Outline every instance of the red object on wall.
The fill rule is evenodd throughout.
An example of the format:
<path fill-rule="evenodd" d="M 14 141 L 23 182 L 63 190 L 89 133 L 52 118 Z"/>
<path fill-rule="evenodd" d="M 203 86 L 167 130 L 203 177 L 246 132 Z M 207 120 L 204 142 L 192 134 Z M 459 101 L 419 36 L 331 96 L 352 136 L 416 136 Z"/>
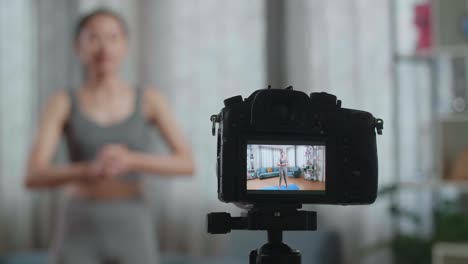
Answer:
<path fill-rule="evenodd" d="M 416 50 L 418 52 L 430 50 L 432 46 L 431 13 L 431 7 L 430 3 L 423 3 L 419 4 L 416 4 L 414 8 L 414 22 L 417 27 L 418 31 L 418 40 Z"/>

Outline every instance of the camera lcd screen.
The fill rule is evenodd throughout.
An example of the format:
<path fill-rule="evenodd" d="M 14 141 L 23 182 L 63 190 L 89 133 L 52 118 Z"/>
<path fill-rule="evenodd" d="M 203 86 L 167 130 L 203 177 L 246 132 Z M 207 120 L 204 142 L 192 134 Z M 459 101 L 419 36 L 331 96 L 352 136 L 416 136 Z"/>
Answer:
<path fill-rule="evenodd" d="M 326 149 L 325 145 L 290 145 L 268 144 L 247 144 L 247 171 L 247 191 L 276 191 L 281 192 L 304 191 L 325 192 L 326 170 Z"/>

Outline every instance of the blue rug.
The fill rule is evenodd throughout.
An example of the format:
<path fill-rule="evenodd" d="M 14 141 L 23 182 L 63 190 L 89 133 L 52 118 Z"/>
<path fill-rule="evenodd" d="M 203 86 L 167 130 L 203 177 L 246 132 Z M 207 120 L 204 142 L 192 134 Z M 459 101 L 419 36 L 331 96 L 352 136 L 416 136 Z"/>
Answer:
<path fill-rule="evenodd" d="M 281 190 L 300 190 L 300 189 L 297 185 L 293 184 L 288 184 L 288 189 L 283 183 L 281 186 Z M 270 186 L 264 187 L 260 190 L 280 190 L 279 187 L 280 186 L 275 185 L 277 186 Z"/>

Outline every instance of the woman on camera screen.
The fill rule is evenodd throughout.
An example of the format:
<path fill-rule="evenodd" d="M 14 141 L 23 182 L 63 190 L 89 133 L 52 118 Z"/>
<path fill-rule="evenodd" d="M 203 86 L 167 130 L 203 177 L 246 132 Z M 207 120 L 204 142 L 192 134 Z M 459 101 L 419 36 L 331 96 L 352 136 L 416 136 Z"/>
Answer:
<path fill-rule="evenodd" d="M 279 189 L 281 189 L 281 184 L 283 177 L 286 186 L 286 190 L 288 188 L 287 179 L 287 173 L 288 161 L 285 154 L 284 150 L 281 150 L 280 155 L 279 164 L 278 162 L 279 172 Z"/>

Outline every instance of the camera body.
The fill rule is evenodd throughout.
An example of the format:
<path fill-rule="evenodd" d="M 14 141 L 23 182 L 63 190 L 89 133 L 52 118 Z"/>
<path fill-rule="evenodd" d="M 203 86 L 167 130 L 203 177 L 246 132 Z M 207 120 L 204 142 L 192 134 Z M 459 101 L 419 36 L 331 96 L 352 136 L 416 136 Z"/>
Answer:
<path fill-rule="evenodd" d="M 225 106 L 218 115 L 212 115 L 214 135 L 216 131 L 214 123 L 219 123 L 217 138 L 217 164 L 218 198 L 224 202 L 255 204 L 287 204 L 291 203 L 330 204 L 350 205 L 355 204 L 371 204 L 376 200 L 378 177 L 378 165 L 376 139 L 376 131 L 380 134 L 383 127 L 383 121 L 364 111 L 341 108 L 341 102 L 334 95 L 323 93 L 313 93 L 309 96 L 302 92 L 290 89 L 265 89 L 257 90 L 244 100 L 239 95 L 224 100 Z M 281 185 L 281 180 L 286 181 L 286 186 Z"/>

